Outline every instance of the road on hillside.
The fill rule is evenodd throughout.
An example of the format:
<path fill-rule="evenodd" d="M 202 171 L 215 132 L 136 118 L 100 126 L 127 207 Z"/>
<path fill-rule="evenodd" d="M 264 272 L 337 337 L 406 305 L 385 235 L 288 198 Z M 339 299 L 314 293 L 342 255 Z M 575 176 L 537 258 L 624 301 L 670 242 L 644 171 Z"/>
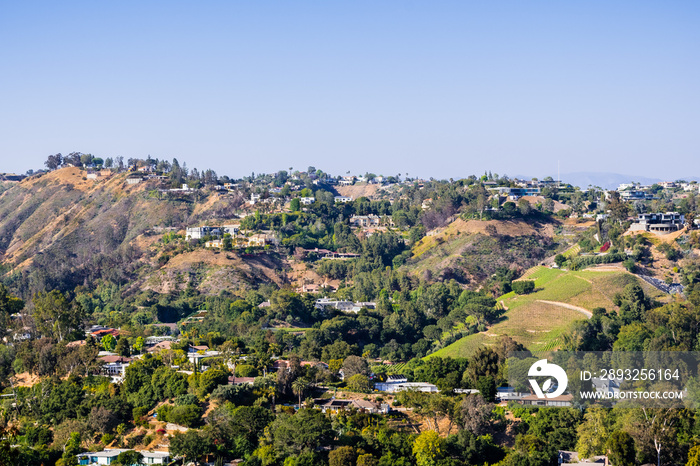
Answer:
<path fill-rule="evenodd" d="M 592 313 L 584 308 L 566 303 L 558 302 L 554 301 L 540 300 L 535 300 L 538 302 L 549 304 L 565 308 L 579 312 L 585 315 L 590 319 L 592 317 Z"/>

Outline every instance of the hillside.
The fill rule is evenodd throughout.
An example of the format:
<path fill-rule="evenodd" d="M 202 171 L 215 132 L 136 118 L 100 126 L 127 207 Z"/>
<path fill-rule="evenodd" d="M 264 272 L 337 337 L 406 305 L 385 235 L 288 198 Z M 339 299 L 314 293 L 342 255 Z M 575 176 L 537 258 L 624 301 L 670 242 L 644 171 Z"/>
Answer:
<path fill-rule="evenodd" d="M 158 271 L 158 276 L 187 276 L 182 283 L 188 283 L 193 276 L 195 285 L 205 282 L 201 291 L 218 293 L 217 282 L 196 277 L 216 275 L 215 269 L 230 268 L 229 264 L 221 264 L 213 254 L 193 259 L 173 275 L 174 264 L 162 272 L 155 258 L 157 251 L 153 249 L 161 236 L 153 230 L 163 227 L 179 230 L 196 223 L 230 219 L 240 202 L 238 198 L 202 190 L 194 197 L 170 197 L 158 194 L 156 181 L 127 185 L 125 172 L 100 181 L 86 180 L 84 171 L 69 166 L 16 183 L 0 195 L 0 257 L 3 271 L 20 294 L 27 296 L 38 290 L 57 288 L 66 290 L 105 277 L 117 283 L 158 282 L 151 275 Z M 275 270 L 284 268 L 276 259 L 268 258 L 264 261 L 251 261 L 239 275 L 241 283 L 259 280 L 263 282 L 278 282 L 283 279 Z M 172 287 L 167 284 L 151 286 L 155 289 L 167 290 Z M 235 259 L 231 265 L 235 268 L 241 266 L 241 259 Z"/>
<path fill-rule="evenodd" d="M 429 356 L 467 357 L 481 346 L 494 344 L 501 335 L 508 335 L 531 350 L 551 350 L 559 348 L 561 335 L 568 330 L 574 321 L 590 317 L 590 311 L 597 307 L 603 307 L 610 311 L 617 309 L 612 300 L 614 295 L 623 291 L 624 287 L 631 283 L 640 283 L 646 294 L 657 298 L 662 295 L 659 291 L 622 269 L 616 270 L 610 267 L 586 269 L 582 271 L 572 272 L 537 266 L 524 275 L 527 279 L 535 281 L 535 291 L 527 295 L 517 295 L 512 292 L 498 298 L 498 302 L 507 310 L 502 320 L 483 332 L 465 337 Z"/>
<path fill-rule="evenodd" d="M 412 248 L 412 256 L 406 263 L 406 269 L 420 276 L 430 274 L 441 273 L 444 278 L 455 278 L 460 281 L 477 287 L 494 274 L 498 269 L 516 267 L 524 270 L 537 264 L 547 257 L 553 255 L 558 246 L 553 239 L 555 222 L 527 222 L 520 220 L 510 220 L 506 221 L 494 220 L 485 221 L 473 220 L 466 221 L 458 218 L 445 227 L 431 231 Z"/>

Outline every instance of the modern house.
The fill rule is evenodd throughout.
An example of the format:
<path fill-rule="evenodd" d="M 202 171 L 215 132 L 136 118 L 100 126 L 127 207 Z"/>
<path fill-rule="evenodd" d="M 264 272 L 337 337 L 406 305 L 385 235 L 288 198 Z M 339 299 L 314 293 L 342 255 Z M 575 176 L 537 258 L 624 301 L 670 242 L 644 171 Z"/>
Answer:
<path fill-rule="evenodd" d="M 358 313 L 363 308 L 373 309 L 377 306 L 375 302 L 355 302 L 344 300 L 332 300 L 326 297 L 316 300 L 315 308 L 325 310 L 328 308 L 333 308 L 345 312 L 349 312 Z"/>
<path fill-rule="evenodd" d="M 647 192 L 642 190 L 626 190 L 620 192 L 620 196 L 623 201 L 646 200 L 653 199 L 653 194 Z"/>
<path fill-rule="evenodd" d="M 667 212 L 665 213 L 659 213 L 639 214 L 637 219 L 631 224 L 630 229 L 632 231 L 648 231 L 658 233 L 668 233 L 680 230 L 684 227 L 685 221 L 685 216 L 676 212 Z"/>
<path fill-rule="evenodd" d="M 314 203 L 315 202 L 315 198 L 313 197 L 301 197 L 300 199 L 300 203 L 304 205 L 309 205 Z"/>
<path fill-rule="evenodd" d="M 195 239 L 200 239 L 206 236 L 211 236 L 216 238 L 220 238 L 227 233 L 233 236 L 237 235 L 239 231 L 239 225 L 225 225 L 223 226 L 212 226 L 190 227 L 186 228 L 186 240 Z"/>
<path fill-rule="evenodd" d="M 98 452 L 88 452 L 77 455 L 79 465 L 109 465 L 115 462 L 118 456 L 123 452 L 130 451 L 126 449 L 109 449 Z M 171 460 L 169 452 L 151 451 L 142 450 L 144 451 L 139 451 L 143 458 L 140 464 L 168 464 Z"/>
<path fill-rule="evenodd" d="M 354 201 L 352 197 L 342 196 L 335 196 L 334 198 L 334 202 L 337 203 L 346 203 Z"/>

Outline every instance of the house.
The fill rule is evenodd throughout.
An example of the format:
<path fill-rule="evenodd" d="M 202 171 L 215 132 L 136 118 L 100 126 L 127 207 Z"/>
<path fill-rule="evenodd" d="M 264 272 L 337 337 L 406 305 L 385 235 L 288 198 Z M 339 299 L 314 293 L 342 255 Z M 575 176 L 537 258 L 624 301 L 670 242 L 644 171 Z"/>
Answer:
<path fill-rule="evenodd" d="M 368 400 L 348 399 L 332 399 L 328 400 L 322 399 L 314 400 L 315 406 L 316 407 L 322 410 L 323 413 L 337 413 L 341 411 L 345 411 L 354 409 L 362 412 L 387 414 L 389 411 L 389 404 L 379 404 Z"/>
<path fill-rule="evenodd" d="M 255 377 L 241 377 L 229 376 L 228 380 L 228 384 L 231 385 L 253 385 L 255 380 Z"/>
<path fill-rule="evenodd" d="M 381 382 L 375 384 L 375 390 L 392 393 L 409 390 L 432 393 L 440 392 L 437 386 L 433 384 L 422 382 L 402 382 L 397 383 Z"/>
<path fill-rule="evenodd" d="M 366 228 L 380 226 L 381 222 L 381 217 L 371 214 L 363 216 L 354 215 L 350 217 L 349 222 L 351 226 L 362 227 Z"/>
<path fill-rule="evenodd" d="M 138 176 L 140 177 L 129 177 L 125 180 L 128 185 L 132 185 L 140 183 L 142 181 L 142 177 Z"/>
<path fill-rule="evenodd" d="M 269 235 L 263 234 L 256 234 L 248 237 L 248 246 L 264 246 L 268 244 L 276 244 L 275 238 Z"/>
<path fill-rule="evenodd" d="M 124 380 L 126 368 L 130 365 L 133 360 L 132 359 L 116 355 L 112 355 L 108 356 L 103 356 L 96 358 L 103 363 L 102 368 L 103 373 L 111 378 L 112 383 L 119 383 Z"/>
<path fill-rule="evenodd" d="M 212 240 L 205 242 L 205 248 L 219 248 L 219 249 L 223 248 L 223 240 L 221 239 L 215 239 L 217 240 Z"/>
<path fill-rule="evenodd" d="M 608 466 L 609 461 L 606 455 L 595 456 L 589 459 L 581 460 L 580 461 L 578 452 L 568 451 L 559 450 L 558 455 L 558 465 L 563 466 L 581 466 L 586 465 L 591 466 L 596 465 L 601 465 Z"/>
<path fill-rule="evenodd" d="M 99 452 L 87 452 L 76 455 L 79 465 L 109 465 L 115 462 L 119 454 L 130 450 L 126 449 L 107 449 Z M 167 452 L 141 450 L 143 451 L 139 451 L 143 458 L 141 464 L 167 464 L 171 462 L 170 454 Z"/>
<path fill-rule="evenodd" d="M 203 226 L 201 227 L 190 227 L 186 228 L 186 235 L 185 240 L 195 239 L 200 239 L 206 236 L 213 236 L 212 234 L 213 228 L 209 226 Z"/>
<path fill-rule="evenodd" d="M 542 399 L 533 394 L 531 394 L 520 398 L 520 403 L 525 405 L 538 406 L 546 406 L 569 407 L 572 405 L 573 395 L 569 394 L 560 395 L 560 396 L 552 398 L 548 398 Z"/>
<path fill-rule="evenodd" d="M 540 195 L 541 189 L 538 187 L 499 187 L 490 189 L 497 191 L 499 195 L 508 197 L 511 199 L 517 199 L 523 196 L 536 196 Z"/>
<path fill-rule="evenodd" d="M 309 205 L 314 203 L 315 202 L 315 198 L 313 197 L 301 197 L 300 199 L 300 203 L 304 205 Z"/>
<path fill-rule="evenodd" d="M 626 190 L 621 192 L 620 191 L 620 196 L 623 201 L 646 200 L 653 199 L 653 194 L 648 193 L 642 190 Z"/>
<path fill-rule="evenodd" d="M 342 196 L 335 196 L 334 198 L 334 202 L 337 203 L 346 203 L 354 201 L 352 197 Z"/>
<path fill-rule="evenodd" d="M 376 302 L 355 302 L 344 300 L 331 300 L 326 297 L 320 299 L 316 300 L 315 305 L 317 309 L 325 310 L 330 307 L 345 312 L 349 312 L 358 313 L 361 309 L 365 307 L 373 310 L 376 306 Z"/>
<path fill-rule="evenodd" d="M 637 219 L 630 225 L 630 231 L 648 231 L 656 233 L 667 233 L 677 231 L 683 229 L 685 222 L 685 216 L 676 212 L 668 212 L 664 213 L 659 213 L 639 214 Z"/>
<path fill-rule="evenodd" d="M 90 335 L 97 340 L 101 340 L 101 338 L 109 334 L 115 337 L 119 337 L 119 329 L 110 328 L 98 326 L 95 326 L 90 328 Z"/>
<path fill-rule="evenodd" d="M 252 205 L 253 205 L 260 201 L 261 197 L 261 195 L 260 194 L 252 193 L 251 192 L 249 204 Z"/>

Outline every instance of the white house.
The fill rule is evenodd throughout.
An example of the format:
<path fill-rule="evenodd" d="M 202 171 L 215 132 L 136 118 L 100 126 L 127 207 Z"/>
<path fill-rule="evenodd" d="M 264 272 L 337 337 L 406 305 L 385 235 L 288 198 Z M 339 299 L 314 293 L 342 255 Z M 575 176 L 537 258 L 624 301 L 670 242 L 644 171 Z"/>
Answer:
<path fill-rule="evenodd" d="M 130 450 L 126 449 L 107 449 L 99 452 L 90 452 L 82 453 L 77 455 L 79 465 L 109 465 L 115 462 L 119 454 Z M 143 457 L 141 464 L 168 464 L 171 460 L 169 452 L 151 451 L 142 450 L 144 451 L 138 451 Z"/>
<path fill-rule="evenodd" d="M 386 382 L 381 383 L 375 383 L 375 390 L 391 393 L 408 390 L 411 390 L 423 392 L 435 393 L 439 392 L 438 387 L 432 384 L 423 382 L 402 382 L 398 383 Z"/>
<path fill-rule="evenodd" d="M 335 195 L 334 200 L 336 203 L 343 203 L 352 202 L 353 200 L 353 198 L 352 197 L 340 196 L 336 196 Z"/>
<path fill-rule="evenodd" d="M 300 199 L 300 203 L 304 205 L 309 205 L 314 203 L 315 202 L 315 198 L 313 197 L 301 197 Z"/>

